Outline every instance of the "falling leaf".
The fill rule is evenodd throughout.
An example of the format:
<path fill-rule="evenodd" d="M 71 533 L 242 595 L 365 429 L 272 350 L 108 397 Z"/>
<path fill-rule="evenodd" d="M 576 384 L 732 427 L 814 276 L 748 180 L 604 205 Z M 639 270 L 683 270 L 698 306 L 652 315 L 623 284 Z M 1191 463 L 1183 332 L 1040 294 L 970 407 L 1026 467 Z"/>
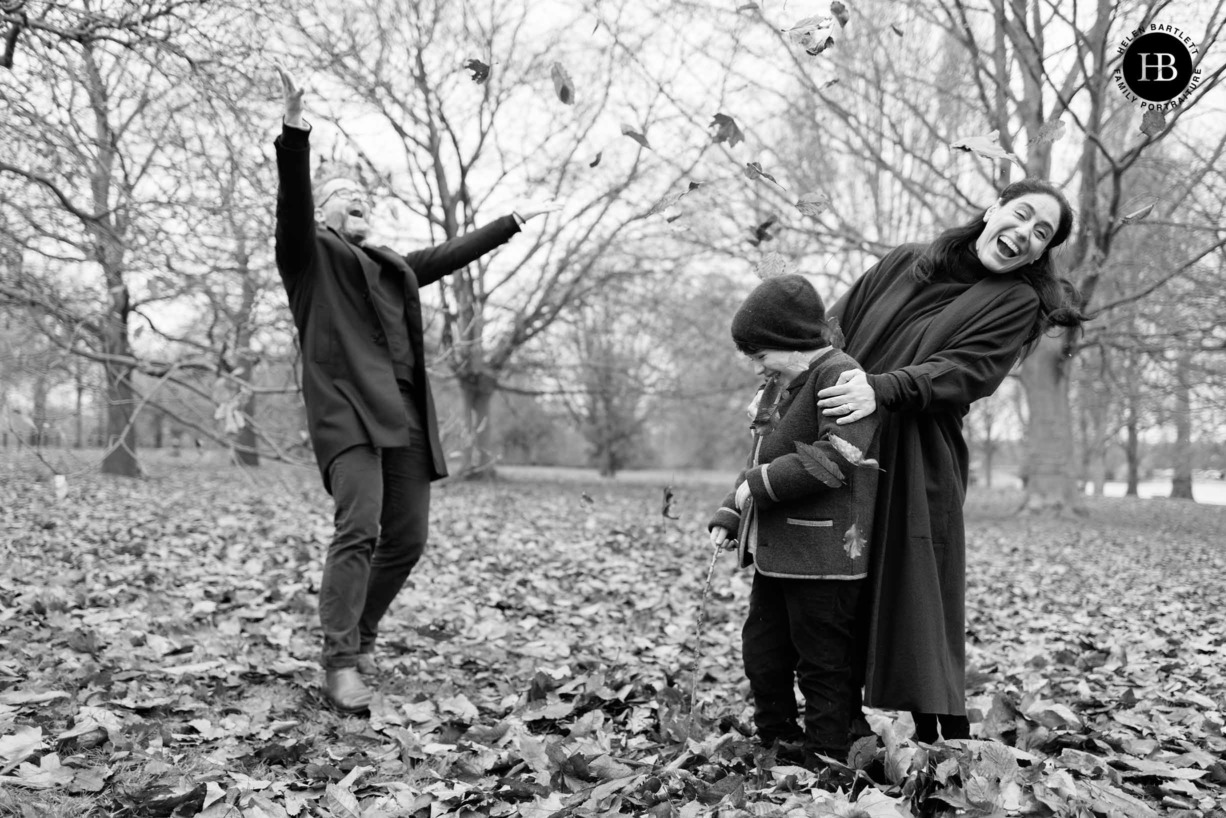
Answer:
<path fill-rule="evenodd" d="M 834 35 L 836 22 L 832 16 L 804 18 L 785 31 L 790 40 L 803 48 L 811 56 L 815 56 L 834 45 Z"/>
<path fill-rule="evenodd" d="M 675 520 L 680 519 L 680 515 L 673 513 L 673 504 L 675 499 L 675 495 L 672 486 L 669 485 L 664 488 L 662 515 L 666 518 Z"/>
<path fill-rule="evenodd" d="M 645 135 L 636 130 L 629 125 L 623 124 L 621 127 L 622 134 L 628 136 L 638 143 L 644 148 L 650 149 L 650 146 Z"/>
<path fill-rule="evenodd" d="M 845 482 L 845 478 L 841 470 L 836 463 L 832 460 L 817 446 L 800 441 L 796 441 L 795 446 L 802 465 L 809 474 L 831 488 L 841 488 Z"/>
<path fill-rule="evenodd" d="M 840 77 L 835 77 L 825 82 L 820 86 L 820 90 L 823 90 L 832 86 L 840 82 Z"/>
<path fill-rule="evenodd" d="M 828 440 L 836 451 L 853 466 L 865 466 L 877 468 L 879 464 L 876 460 L 864 458 L 864 452 L 853 444 L 839 436 L 831 434 Z"/>
<path fill-rule="evenodd" d="M 779 420 L 778 407 L 784 393 L 784 384 L 780 372 L 773 372 L 766 379 L 763 385 L 755 396 L 756 405 L 752 406 L 754 415 L 751 421 L 751 428 L 756 436 L 760 437 L 770 433 Z"/>
<path fill-rule="evenodd" d="M 472 80 L 477 84 L 483 84 L 488 80 L 491 70 L 490 66 L 477 59 L 469 59 L 463 66 L 472 72 Z"/>
<path fill-rule="evenodd" d="M 904 34 L 903 30 L 896 24 L 891 24 L 890 28 L 898 37 L 903 38 Z"/>
<path fill-rule="evenodd" d="M 830 5 L 830 9 L 832 14 L 837 20 L 841 27 L 845 27 L 849 20 L 849 14 L 845 5 L 838 0 L 833 0 Z"/>
<path fill-rule="evenodd" d="M 777 185 L 780 185 L 775 178 L 770 174 L 763 171 L 759 162 L 755 162 L 746 163 L 746 167 L 743 172 L 746 177 L 750 179 L 764 178 Z"/>
<path fill-rule="evenodd" d="M 829 208 L 831 202 L 829 198 L 826 194 L 818 192 L 812 192 L 801 195 L 795 206 L 805 216 L 816 217 Z"/>
<path fill-rule="evenodd" d="M 595 168 L 600 164 L 602 157 L 602 152 L 598 152 L 595 157 L 589 165 L 590 168 Z"/>
<path fill-rule="evenodd" d="M 554 62 L 551 69 L 551 74 L 555 88 L 555 91 L 560 101 L 568 105 L 572 105 L 574 101 L 574 88 L 573 83 L 566 69 L 558 62 Z"/>
<path fill-rule="evenodd" d="M 789 267 L 788 261 L 784 256 L 777 252 L 771 252 L 762 258 L 755 266 L 754 273 L 759 279 L 764 280 L 787 274 Z"/>
<path fill-rule="evenodd" d="M 757 247 L 763 242 L 773 239 L 775 237 L 768 231 L 778 220 L 777 216 L 773 215 L 753 228 L 749 228 L 751 236 L 749 241 L 753 246 Z"/>
<path fill-rule="evenodd" d="M 1066 126 L 1062 119 L 1054 119 L 1041 126 L 1037 136 L 1032 144 L 1037 145 L 1060 140 L 1066 135 Z"/>
<path fill-rule="evenodd" d="M 581 492 L 580 498 L 583 503 L 589 505 L 595 505 L 595 500 L 591 495 L 586 492 Z"/>
<path fill-rule="evenodd" d="M 718 144 L 726 141 L 731 148 L 744 140 L 744 135 L 733 118 L 722 113 L 716 113 L 709 127 L 716 130 L 713 136 L 713 143 Z"/>
<path fill-rule="evenodd" d="M 761 9 L 757 3 L 747 3 L 738 7 L 736 10 L 738 13 L 744 11 L 757 11 Z"/>
<path fill-rule="evenodd" d="M 967 137 L 951 143 L 951 148 L 964 150 L 972 152 L 983 158 L 996 159 L 1007 159 L 1021 166 L 1021 162 L 1015 154 L 1005 151 L 999 144 L 999 131 L 993 131 L 986 135 L 979 135 Z"/>
<path fill-rule="evenodd" d="M 691 192 L 701 187 L 703 183 L 697 182 L 691 180 L 688 184 L 688 188 L 687 192 Z"/>
<path fill-rule="evenodd" d="M 1166 122 L 1164 112 L 1156 109 L 1148 109 L 1143 116 L 1140 131 L 1151 138 L 1157 137 L 1166 127 Z"/>
<path fill-rule="evenodd" d="M 646 215 L 648 217 L 656 215 L 672 207 L 677 204 L 687 191 L 683 191 L 668 194 L 654 204 L 648 211 Z"/>
<path fill-rule="evenodd" d="M 1156 203 L 1152 202 L 1124 216 L 1120 220 L 1120 224 L 1127 224 L 1145 219 L 1152 211 Z"/>

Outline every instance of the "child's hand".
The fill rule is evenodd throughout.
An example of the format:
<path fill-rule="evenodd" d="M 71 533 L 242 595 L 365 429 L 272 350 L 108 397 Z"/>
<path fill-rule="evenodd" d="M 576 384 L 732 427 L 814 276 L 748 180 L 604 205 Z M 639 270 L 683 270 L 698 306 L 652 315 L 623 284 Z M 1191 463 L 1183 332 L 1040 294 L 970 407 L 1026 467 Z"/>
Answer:
<path fill-rule="evenodd" d="M 750 487 L 747 479 L 737 487 L 735 495 L 735 505 L 738 511 L 743 511 L 751 494 Z"/>
<path fill-rule="evenodd" d="M 728 544 L 735 541 L 729 539 L 729 534 L 728 530 L 721 526 L 714 526 L 710 531 L 710 541 L 713 547 L 724 548 L 729 547 Z"/>

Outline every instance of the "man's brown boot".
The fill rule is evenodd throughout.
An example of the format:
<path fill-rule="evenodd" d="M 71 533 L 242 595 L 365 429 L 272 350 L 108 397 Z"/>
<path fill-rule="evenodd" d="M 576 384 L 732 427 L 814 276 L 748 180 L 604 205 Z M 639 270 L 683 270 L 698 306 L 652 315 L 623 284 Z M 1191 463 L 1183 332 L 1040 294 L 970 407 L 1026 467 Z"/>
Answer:
<path fill-rule="evenodd" d="M 368 709 L 373 693 L 364 683 L 356 667 L 347 668 L 329 669 L 325 670 L 325 693 L 330 702 L 337 710 L 347 713 L 358 713 Z"/>

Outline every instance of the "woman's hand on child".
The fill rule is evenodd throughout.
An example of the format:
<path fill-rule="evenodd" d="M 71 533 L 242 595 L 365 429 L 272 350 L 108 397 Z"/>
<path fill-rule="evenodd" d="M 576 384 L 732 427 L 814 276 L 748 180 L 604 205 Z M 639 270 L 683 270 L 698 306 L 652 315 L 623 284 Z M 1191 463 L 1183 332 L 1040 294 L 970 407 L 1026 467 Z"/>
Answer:
<path fill-rule="evenodd" d="M 869 384 L 865 373 L 860 370 L 847 370 L 841 374 L 835 386 L 828 387 L 819 391 L 817 406 L 822 409 L 825 416 L 838 418 L 836 424 L 843 425 L 859 420 L 873 413 L 877 407 L 875 392 Z"/>

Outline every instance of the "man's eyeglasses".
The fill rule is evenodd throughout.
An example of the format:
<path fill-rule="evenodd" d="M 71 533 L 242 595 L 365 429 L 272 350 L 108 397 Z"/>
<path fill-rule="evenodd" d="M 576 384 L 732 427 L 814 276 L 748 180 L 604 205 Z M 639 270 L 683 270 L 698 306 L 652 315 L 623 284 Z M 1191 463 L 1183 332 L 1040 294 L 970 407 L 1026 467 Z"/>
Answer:
<path fill-rule="evenodd" d="M 343 195 L 347 197 L 349 201 L 356 201 L 368 210 L 373 206 L 373 202 L 370 196 L 363 190 L 355 186 L 356 187 L 345 187 L 333 190 L 319 202 L 316 206 L 321 208 L 334 197 Z"/>

